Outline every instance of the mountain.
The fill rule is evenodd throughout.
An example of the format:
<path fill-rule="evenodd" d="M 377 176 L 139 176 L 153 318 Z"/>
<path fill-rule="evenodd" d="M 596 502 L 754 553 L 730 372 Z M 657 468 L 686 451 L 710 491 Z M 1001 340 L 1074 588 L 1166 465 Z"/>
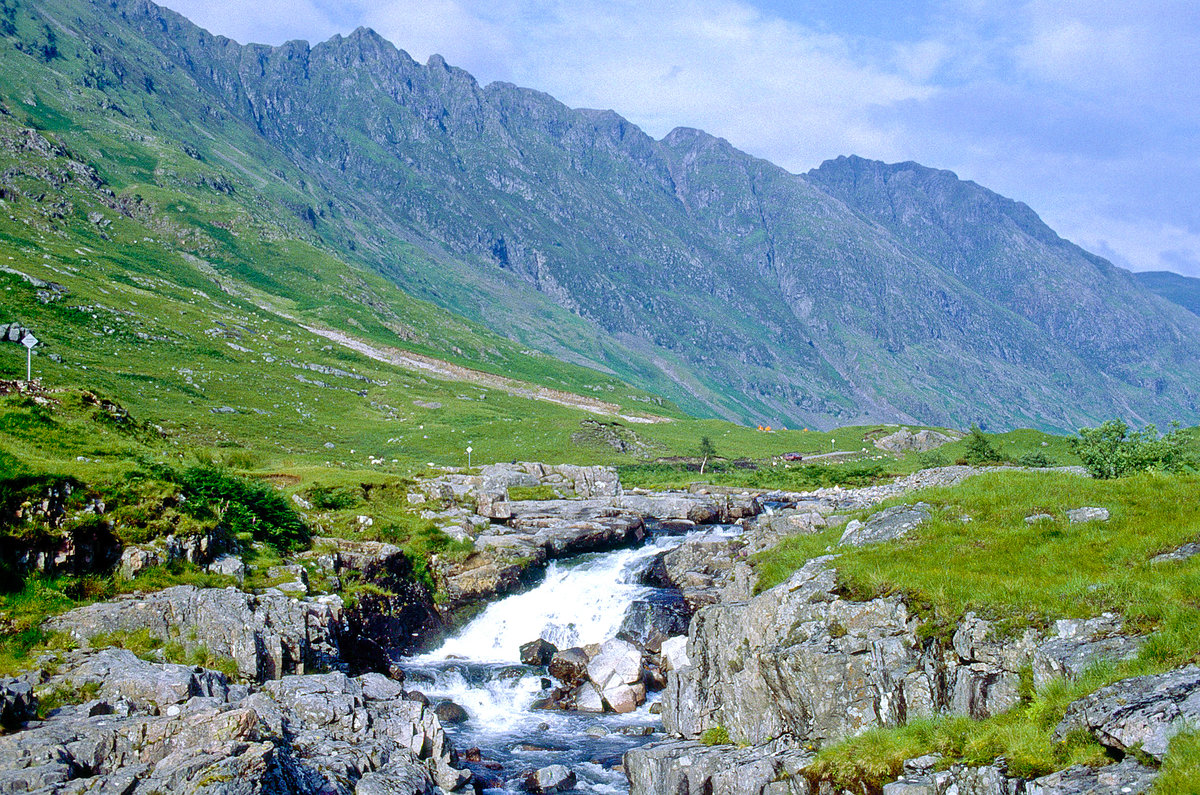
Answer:
<path fill-rule="evenodd" d="M 274 257 L 288 240 L 301 240 L 320 253 L 326 273 L 370 271 L 389 283 L 356 305 L 344 290 L 335 311 L 307 292 L 305 282 L 265 270 L 252 279 L 256 291 L 300 302 L 333 327 L 346 329 L 345 314 L 389 344 L 447 350 L 499 372 L 516 365 L 537 373 L 517 351 L 540 351 L 659 393 L 693 414 L 753 423 L 823 427 L 870 421 L 1071 428 L 1119 415 L 1133 421 L 1200 420 L 1200 319 L 1153 295 L 1128 274 L 1058 238 L 1030 209 L 940 171 L 842 158 L 805 175 L 792 174 L 698 130 L 679 129 L 656 141 L 613 112 L 571 109 L 544 94 L 503 83 L 485 85 L 436 56 L 423 66 L 368 29 L 319 44 L 243 45 L 212 35 L 147 0 L 9 2 L 4 5 L 2 101 L 18 122 L 37 126 L 80 155 L 122 196 L 137 196 L 144 210 L 232 245 L 227 219 L 206 217 L 207 207 L 236 205 Z M 449 344 L 433 329 L 387 316 L 395 303 L 446 310 L 436 321 L 508 343 Z M 255 266 L 236 256 L 212 267 L 233 275 Z M 198 199 L 173 206 L 166 192 L 181 190 Z"/>
<path fill-rule="evenodd" d="M 1165 271 L 1149 271 L 1134 274 L 1135 280 L 1144 287 L 1159 296 L 1200 316 L 1200 279 Z"/>

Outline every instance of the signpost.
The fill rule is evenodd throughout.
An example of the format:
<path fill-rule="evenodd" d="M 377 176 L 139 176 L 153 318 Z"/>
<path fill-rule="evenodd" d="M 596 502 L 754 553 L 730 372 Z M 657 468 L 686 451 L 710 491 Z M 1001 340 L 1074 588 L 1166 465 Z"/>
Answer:
<path fill-rule="evenodd" d="M 32 349 L 38 344 L 38 340 L 31 334 L 27 334 L 21 339 L 21 343 L 27 348 L 27 381 L 31 381 L 31 363 Z"/>
<path fill-rule="evenodd" d="M 465 449 L 468 456 L 468 469 L 472 468 L 471 467 L 471 460 L 472 448 L 473 447 L 469 446 Z"/>

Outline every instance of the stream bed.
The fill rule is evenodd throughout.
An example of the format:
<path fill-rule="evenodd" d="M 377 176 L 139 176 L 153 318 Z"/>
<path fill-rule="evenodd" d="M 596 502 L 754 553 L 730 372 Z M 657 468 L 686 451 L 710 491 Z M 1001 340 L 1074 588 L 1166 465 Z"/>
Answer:
<path fill-rule="evenodd" d="M 560 763 L 576 773 L 576 792 L 621 793 L 629 789 L 621 764 L 624 752 L 662 737 L 661 719 L 650 711 L 661 694 L 649 692 L 646 703 L 627 715 L 587 713 L 559 710 L 535 710 L 530 707 L 558 683 L 543 668 L 521 665 L 519 647 L 540 637 L 561 649 L 603 642 L 616 636 L 631 602 L 654 598 L 659 589 L 640 584 L 638 577 L 655 556 L 681 543 L 687 536 L 655 533 L 640 547 L 583 555 L 550 563 L 541 582 L 530 590 L 495 601 L 439 648 L 405 663 L 406 688 L 422 692 L 435 706 L 447 699 L 465 710 L 468 718 L 460 723 L 443 722 L 464 764 L 472 769 L 484 791 L 519 792 L 525 772 Z M 708 526 L 691 534 L 735 535 L 741 529 L 735 526 Z"/>

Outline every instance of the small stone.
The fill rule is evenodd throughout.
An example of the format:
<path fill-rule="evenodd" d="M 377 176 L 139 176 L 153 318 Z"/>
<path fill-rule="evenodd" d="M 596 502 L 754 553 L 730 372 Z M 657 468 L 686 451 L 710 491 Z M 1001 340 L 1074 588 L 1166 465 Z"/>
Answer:
<path fill-rule="evenodd" d="M 1067 511 L 1067 515 L 1069 522 L 1073 524 L 1094 521 L 1099 521 L 1104 522 L 1109 520 L 1110 514 L 1107 509 L 1100 507 L 1083 507 L 1076 509 Z"/>

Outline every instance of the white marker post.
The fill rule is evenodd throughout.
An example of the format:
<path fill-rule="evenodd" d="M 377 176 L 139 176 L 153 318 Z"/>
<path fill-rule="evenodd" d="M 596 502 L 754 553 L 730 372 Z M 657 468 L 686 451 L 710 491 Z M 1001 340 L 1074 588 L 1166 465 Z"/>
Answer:
<path fill-rule="evenodd" d="M 21 339 L 21 343 L 27 348 L 27 381 L 31 381 L 31 363 L 32 349 L 38 344 L 38 340 L 31 334 L 28 334 Z"/>
<path fill-rule="evenodd" d="M 469 446 L 465 449 L 468 456 L 468 469 L 471 468 L 471 460 L 472 448 L 473 447 Z"/>

